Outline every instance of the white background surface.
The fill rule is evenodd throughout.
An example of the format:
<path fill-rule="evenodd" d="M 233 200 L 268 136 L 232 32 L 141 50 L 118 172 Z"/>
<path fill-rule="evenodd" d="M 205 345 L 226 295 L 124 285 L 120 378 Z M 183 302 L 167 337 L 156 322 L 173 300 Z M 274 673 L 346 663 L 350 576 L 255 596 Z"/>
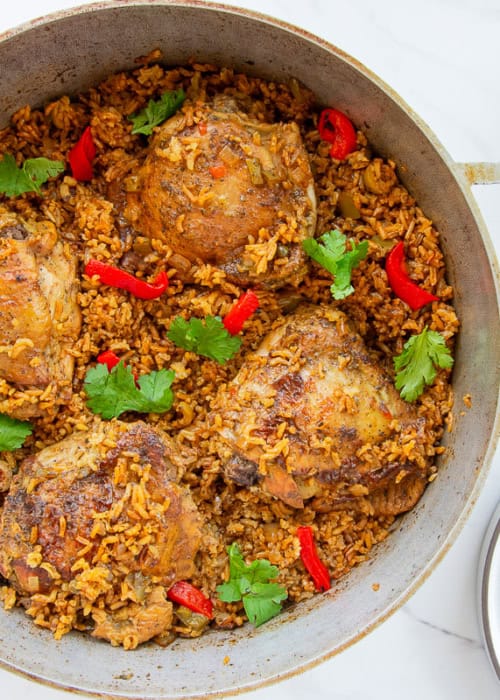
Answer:
<path fill-rule="evenodd" d="M 302 27 L 327 40 L 362 62 L 394 89 L 424 119 L 456 162 L 500 161 L 500 0 L 324 0 L 229 0 L 225 4 L 251 8 Z M 460 536 L 435 572 L 401 610 L 352 648 L 316 668 L 277 685 L 243 695 L 250 700 L 298 700 L 304 698 L 319 700 L 423 700 L 499 700 L 500 687 L 483 648 L 476 607 L 478 560 L 484 531 L 500 498 L 500 450 L 496 452 L 484 490 Z M 84 3 L 77 0 L 12 0 L 1 5 L 0 32 L 43 14 Z M 70 694 L 49 688 L 0 670 L 1 697 L 13 700 L 65 700 Z M 473 188 L 498 254 L 500 247 L 500 184 Z"/>

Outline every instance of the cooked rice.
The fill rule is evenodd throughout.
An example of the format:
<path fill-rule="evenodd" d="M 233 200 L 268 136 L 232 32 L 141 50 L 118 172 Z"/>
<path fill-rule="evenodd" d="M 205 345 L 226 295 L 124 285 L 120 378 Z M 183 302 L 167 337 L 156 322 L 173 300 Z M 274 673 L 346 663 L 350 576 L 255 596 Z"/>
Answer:
<path fill-rule="evenodd" d="M 337 305 L 354 320 L 367 345 L 390 373 L 393 356 L 402 351 L 404 341 L 427 326 L 442 333 L 451 346 L 459 325 L 451 303 L 453 292 L 446 279 L 438 232 L 397 178 L 395 163 L 375 156 L 363 133 L 358 131 L 358 149 L 340 164 L 331 158 L 316 129 L 318 109 L 311 94 L 294 81 L 288 85 L 269 82 L 203 63 L 174 68 L 162 67 L 155 52 L 133 71 L 115 74 L 82 95 L 59 98 L 39 109 L 25 106 L 0 133 L 0 153 L 9 152 L 23 158 L 41 156 L 66 161 L 67 152 L 90 123 L 98 152 L 93 185 L 77 182 L 69 174 L 44 186 L 44 196 L 27 195 L 5 201 L 11 210 L 31 220 L 50 220 L 79 256 L 81 271 L 85 260 L 93 256 L 116 263 L 129 255 L 140 266 L 133 271 L 149 277 L 166 268 L 171 286 L 159 300 L 145 301 L 81 276 L 79 299 L 83 320 L 81 335 L 72 350 L 76 362 L 72 395 L 67 404 L 59 406 L 54 388 L 22 390 L 0 380 L 0 398 L 6 407 L 26 402 L 42 402 L 45 414 L 32 420 L 35 430 L 22 449 L 2 458 L 0 486 L 7 490 L 11 474 L 23 458 L 74 433 L 91 431 L 94 417 L 86 406 L 82 383 L 86 372 L 103 350 L 114 350 L 140 374 L 164 368 L 175 369 L 175 404 L 167 414 L 148 416 L 148 420 L 186 445 L 197 447 L 204 456 L 182 476 L 206 524 L 192 582 L 210 596 L 215 604 L 215 627 L 232 628 L 246 621 L 241 603 L 228 604 L 217 601 L 215 589 L 228 575 L 227 545 L 236 541 L 247 559 L 265 558 L 280 568 L 279 582 L 287 588 L 290 604 L 314 595 L 314 584 L 301 563 L 296 526 L 311 524 L 320 554 L 335 580 L 369 557 L 373 547 L 389 535 L 394 518 L 347 510 L 319 513 L 308 504 L 299 512 L 255 489 L 224 482 L 217 456 L 210 453 L 209 435 L 193 429 L 209 411 L 217 389 L 232 379 L 248 353 L 299 299 Z M 133 172 L 143 156 L 145 141 L 131 134 L 129 116 L 166 90 L 182 87 L 188 92 L 242 94 L 252 97 L 254 115 L 269 121 L 296 121 L 311 158 L 318 200 L 318 235 L 336 227 L 352 238 L 369 241 L 369 257 L 352 272 L 355 293 L 338 303 L 331 299 L 329 274 L 314 265 L 301 285 L 285 295 L 259 290 L 260 311 L 245 324 L 242 350 L 224 366 L 176 347 L 165 336 L 171 319 L 177 315 L 225 315 L 241 291 L 219 270 L 204 264 L 195 270 L 195 284 L 185 284 L 177 277 L 176 256 L 164 243 L 140 238 L 122 240 L 111 203 L 106 198 L 106 184 Z M 85 555 L 94 543 L 84 539 L 71 583 L 60 581 L 48 595 L 19 596 L 6 584 L 0 593 L 6 610 L 22 603 L 37 624 L 51 629 L 58 638 L 71 629 L 87 630 L 92 610 L 105 608 L 112 611 L 133 603 L 134 588 L 126 585 L 126 570 L 121 572 L 120 586 L 109 580 L 109 550 L 120 540 L 129 552 L 137 551 L 155 533 L 147 487 L 147 468 L 125 455 L 114 479 L 129 481 L 131 469 L 138 471 L 111 512 L 96 518 L 94 536 L 105 534 L 96 566 L 89 567 Z M 368 447 L 359 454 L 369 464 L 403 456 L 422 461 L 441 454 L 440 438 L 451 418 L 452 392 L 447 371 L 440 371 L 434 384 L 418 399 L 418 412 L 427 419 L 425 433 L 406 433 L 404 441 Z M 438 294 L 441 301 L 414 313 L 391 293 L 384 270 L 387 242 L 405 239 L 410 274 L 421 286 Z M 263 271 L 279 243 L 294 240 L 293 221 L 271 237 L 263 230 L 247 249 Z M 126 505 L 137 515 L 137 527 L 115 532 L 109 524 Z M 280 441 L 267 449 L 259 468 L 288 448 L 284 426 Z M 36 531 L 32 533 L 32 565 L 47 567 Z M 348 197 L 359 213 L 359 218 L 344 218 L 338 205 L 340 196 Z M 175 619 L 173 633 L 191 636 L 194 631 Z M 122 643 L 132 649 L 138 640 L 132 637 Z M 429 482 L 436 477 L 436 467 L 431 467 Z M 61 534 L 67 522 L 60 520 Z"/>

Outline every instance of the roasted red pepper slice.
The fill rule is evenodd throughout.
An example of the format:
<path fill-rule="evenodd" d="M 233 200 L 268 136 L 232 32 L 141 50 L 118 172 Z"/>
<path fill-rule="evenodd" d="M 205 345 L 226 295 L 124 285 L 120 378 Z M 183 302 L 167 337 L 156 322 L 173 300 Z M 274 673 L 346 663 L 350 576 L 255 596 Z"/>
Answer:
<path fill-rule="evenodd" d="M 113 351 L 107 350 L 99 354 L 97 358 L 97 361 L 102 364 L 106 364 L 108 371 L 111 371 L 115 366 L 119 364 L 120 358 Z"/>
<path fill-rule="evenodd" d="M 321 112 L 318 125 L 318 130 L 321 138 L 326 141 L 332 144 L 330 150 L 330 154 L 334 159 L 342 160 L 346 158 L 348 154 L 355 150 L 357 142 L 356 132 L 352 123 L 344 113 L 339 110 L 331 108 L 327 108 Z"/>
<path fill-rule="evenodd" d="M 223 320 L 223 324 L 230 334 L 235 335 L 241 331 L 244 323 L 256 310 L 259 306 L 259 301 L 257 296 L 252 290 L 248 290 L 242 294 Z"/>
<path fill-rule="evenodd" d="M 137 278 L 133 275 L 125 271 L 98 260 L 92 259 L 85 266 L 85 274 L 90 277 L 95 276 L 99 276 L 101 282 L 110 286 L 128 291 L 138 298 L 147 300 L 157 298 L 163 294 L 167 288 L 169 283 L 168 277 L 165 271 L 159 273 L 152 283 Z"/>
<path fill-rule="evenodd" d="M 321 591 L 328 590 L 331 586 L 330 575 L 326 566 L 319 558 L 317 552 L 312 528 L 308 526 L 301 526 L 297 528 L 297 534 L 300 544 L 300 554 L 303 564 L 313 580 L 316 590 Z"/>
<path fill-rule="evenodd" d="M 76 144 L 68 153 L 68 157 L 73 177 L 79 181 L 87 181 L 91 180 L 93 175 L 92 162 L 96 154 L 96 148 L 92 136 L 90 126 L 87 126 L 82 135 Z"/>
<path fill-rule="evenodd" d="M 170 600 L 186 607 L 193 611 L 204 615 L 210 619 L 213 619 L 213 602 L 198 589 L 187 581 L 177 581 L 167 592 L 167 596 Z"/>
<path fill-rule="evenodd" d="M 414 310 L 420 309 L 427 304 L 439 300 L 436 296 L 419 287 L 416 283 L 409 278 L 405 268 L 405 263 L 404 246 L 403 242 L 399 242 L 392 248 L 387 257 L 386 262 L 386 271 L 389 283 L 394 293 Z"/>

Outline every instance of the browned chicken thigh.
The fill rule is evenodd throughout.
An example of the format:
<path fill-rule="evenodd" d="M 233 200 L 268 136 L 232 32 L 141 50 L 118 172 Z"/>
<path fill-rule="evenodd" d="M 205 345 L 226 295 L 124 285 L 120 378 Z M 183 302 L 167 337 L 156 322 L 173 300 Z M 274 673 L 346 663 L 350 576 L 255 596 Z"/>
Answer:
<path fill-rule="evenodd" d="M 241 285 L 261 284 L 273 288 L 300 281 L 306 272 L 306 259 L 301 245 L 302 239 L 315 235 L 316 205 L 313 179 L 308 158 L 296 123 L 262 123 L 241 110 L 233 97 L 219 96 L 216 100 L 195 108 L 196 122 L 181 111 L 163 124 L 152 138 L 146 159 L 137 176 L 126 183 L 127 201 L 125 217 L 136 230 L 152 239 L 159 239 L 170 245 L 176 255 L 188 263 L 208 263 L 223 270 L 231 281 Z"/>
<path fill-rule="evenodd" d="M 333 509 L 340 506 L 365 509 L 393 515 L 411 508 L 422 493 L 426 480 L 428 466 L 426 456 L 420 453 L 414 439 L 422 425 L 415 409 L 400 398 L 389 377 L 369 354 L 361 338 L 341 311 L 331 308 L 305 305 L 292 314 L 265 339 L 259 349 L 247 359 L 237 375 L 217 396 L 210 419 L 226 477 L 240 485 L 249 486 L 259 483 L 264 490 L 296 508 L 302 508 L 309 498 L 317 510 Z M 388 461 L 385 455 L 392 450 L 393 455 Z"/>
<path fill-rule="evenodd" d="M 76 259 L 59 239 L 54 223 L 47 221 L 29 222 L 0 206 L 0 379 L 19 387 L 44 389 L 52 382 L 68 394 L 72 377 L 74 360 L 69 351 L 80 330 L 80 312 L 77 302 Z M 11 399 L 0 400 L 0 410 L 22 419 L 42 412 L 36 403 L 19 402 L 18 406 Z"/>
<path fill-rule="evenodd" d="M 24 460 L 5 500 L 0 526 L 0 572 L 27 601 L 28 612 L 38 604 L 47 604 L 51 592 L 79 594 L 82 608 L 94 621 L 93 634 L 130 648 L 168 630 L 172 621 L 172 605 L 166 598 L 166 591 L 173 582 L 191 577 L 195 570 L 194 559 L 201 541 L 200 518 L 190 495 L 179 483 L 183 471 L 193 458 L 192 453 L 179 448 L 164 434 L 141 422 L 130 424 L 98 421 L 92 431 L 71 436 Z M 123 605 L 107 609 L 106 593 L 117 591 Z"/>

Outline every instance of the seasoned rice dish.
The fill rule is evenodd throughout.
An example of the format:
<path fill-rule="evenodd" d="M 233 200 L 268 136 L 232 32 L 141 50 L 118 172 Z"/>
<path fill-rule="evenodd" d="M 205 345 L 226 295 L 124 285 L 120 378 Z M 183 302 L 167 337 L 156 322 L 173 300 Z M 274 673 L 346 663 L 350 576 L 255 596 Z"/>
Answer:
<path fill-rule="evenodd" d="M 336 106 L 319 105 L 309 90 L 293 79 L 281 85 L 212 65 L 166 66 L 154 50 L 133 69 L 115 74 L 80 95 L 63 96 L 45 105 L 20 109 L 0 133 L 0 402 L 0 594 L 6 611 L 18 606 L 58 639 L 73 629 L 130 649 L 150 640 L 166 646 L 177 637 L 196 637 L 212 629 L 263 624 L 287 607 L 328 590 L 388 537 L 398 516 L 412 508 L 436 476 L 443 432 L 451 427 L 453 345 L 459 328 L 437 230 L 398 179 L 396 163 L 375 154 L 366 138 Z"/>

